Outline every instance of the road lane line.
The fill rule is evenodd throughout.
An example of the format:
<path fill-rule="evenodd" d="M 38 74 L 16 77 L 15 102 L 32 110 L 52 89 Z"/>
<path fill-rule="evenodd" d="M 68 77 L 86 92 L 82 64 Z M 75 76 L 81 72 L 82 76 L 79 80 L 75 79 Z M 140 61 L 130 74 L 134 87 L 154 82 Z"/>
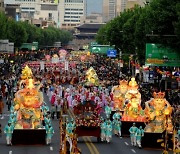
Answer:
<path fill-rule="evenodd" d="M 86 137 L 82 137 L 85 142 L 85 143 L 87 146 L 91 154 L 96 154 L 92 149 L 92 148 L 89 143 L 86 139 Z"/>
<path fill-rule="evenodd" d="M 130 150 L 134 153 L 135 153 L 137 152 L 133 149 Z"/>
<path fill-rule="evenodd" d="M 86 145 L 89 144 L 90 144 L 88 147 L 91 153 L 92 149 L 94 150 L 92 151 L 96 154 L 100 154 L 99 153 L 97 149 L 93 143 L 92 142 L 90 138 L 88 137 L 83 137 L 83 138 L 84 142 L 85 141 Z M 75 117 L 75 116 L 71 109 L 69 109 L 69 113 L 71 114 L 74 119 Z M 84 140 L 85 138 L 86 139 L 90 142 L 88 143 L 87 143 L 88 142 Z M 91 145 L 91 146 L 90 147 L 90 145 Z"/>
<path fill-rule="evenodd" d="M 12 151 L 9 151 L 9 154 L 12 154 Z"/>
<path fill-rule="evenodd" d="M 50 150 L 53 151 L 53 147 L 51 145 Z"/>
<path fill-rule="evenodd" d="M 89 139 L 90 144 L 95 152 L 97 154 L 99 154 L 99 152 L 96 147 L 92 142 L 90 138 L 91 137 L 87 137 L 88 141 Z"/>
<path fill-rule="evenodd" d="M 130 145 L 126 142 L 123 142 L 127 145 Z"/>

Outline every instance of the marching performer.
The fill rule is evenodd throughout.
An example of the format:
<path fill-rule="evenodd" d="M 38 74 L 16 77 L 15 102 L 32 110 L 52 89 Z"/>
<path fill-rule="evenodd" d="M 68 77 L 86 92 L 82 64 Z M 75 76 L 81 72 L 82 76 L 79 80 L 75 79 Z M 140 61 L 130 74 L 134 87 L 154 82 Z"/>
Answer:
<path fill-rule="evenodd" d="M 110 117 L 112 110 L 110 106 L 110 104 L 108 104 L 105 108 L 105 113 L 107 118 L 111 118 Z"/>
<path fill-rule="evenodd" d="M 142 126 L 140 126 L 138 130 L 137 130 L 135 135 L 136 139 L 136 142 L 139 148 L 143 148 L 141 146 L 141 139 L 144 135 L 144 129 L 143 131 Z"/>
<path fill-rule="evenodd" d="M 117 109 L 113 116 L 113 120 L 117 118 L 118 120 L 122 118 L 121 117 L 119 110 Z"/>
<path fill-rule="evenodd" d="M 133 123 L 133 126 L 129 129 L 131 140 L 131 142 L 132 146 L 136 146 L 136 136 L 135 135 L 138 129 L 135 125 L 135 123 Z"/>
<path fill-rule="evenodd" d="M 66 130 L 68 134 L 73 134 L 73 132 L 75 128 L 75 123 L 73 122 L 73 118 L 69 123 L 67 119 L 67 121 Z"/>
<path fill-rule="evenodd" d="M 105 129 L 106 133 L 106 139 L 107 143 L 110 143 L 110 141 L 112 138 L 112 124 L 110 120 L 109 119 L 106 123 L 106 131 Z"/>
<path fill-rule="evenodd" d="M 8 123 L 5 127 L 4 132 L 6 135 L 7 146 L 8 145 L 12 145 L 11 140 L 12 140 L 13 126 L 12 127 L 11 123 Z"/>
<path fill-rule="evenodd" d="M 121 119 L 115 118 L 113 121 L 114 130 L 114 134 L 117 136 L 121 136 L 121 126 L 122 124 L 120 120 Z"/>
<path fill-rule="evenodd" d="M 106 134 L 106 123 L 104 119 L 103 118 L 100 126 L 101 128 L 101 141 L 103 142 L 105 140 Z"/>
<path fill-rule="evenodd" d="M 51 142 L 51 139 L 54 133 L 54 131 L 51 125 L 50 124 L 47 128 L 46 126 L 46 143 L 48 146 Z"/>

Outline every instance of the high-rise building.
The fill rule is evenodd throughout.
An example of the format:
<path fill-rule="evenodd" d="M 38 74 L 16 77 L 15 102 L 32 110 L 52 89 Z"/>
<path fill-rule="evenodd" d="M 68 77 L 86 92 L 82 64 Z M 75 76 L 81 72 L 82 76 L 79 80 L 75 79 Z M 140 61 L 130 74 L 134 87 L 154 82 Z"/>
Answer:
<path fill-rule="evenodd" d="M 152 0 L 103 0 L 103 22 L 107 22 L 111 20 L 117 16 L 126 9 L 130 9 L 134 7 L 136 4 L 142 6 L 143 6 Z"/>
<path fill-rule="evenodd" d="M 103 0 L 103 21 L 106 22 L 116 17 L 116 0 Z"/>
<path fill-rule="evenodd" d="M 151 1 L 152 0 L 127 0 L 126 9 L 132 9 L 135 5 L 146 6 L 144 5 Z"/>
<path fill-rule="evenodd" d="M 86 0 L 59 0 L 59 7 L 60 13 L 59 11 L 60 21 L 60 27 L 64 29 L 71 29 L 75 27 L 80 24 L 80 19 L 82 16 L 86 16 Z"/>
<path fill-rule="evenodd" d="M 5 11 L 4 4 L 4 0 L 0 0 L 0 13 L 1 11 L 4 12 Z"/>

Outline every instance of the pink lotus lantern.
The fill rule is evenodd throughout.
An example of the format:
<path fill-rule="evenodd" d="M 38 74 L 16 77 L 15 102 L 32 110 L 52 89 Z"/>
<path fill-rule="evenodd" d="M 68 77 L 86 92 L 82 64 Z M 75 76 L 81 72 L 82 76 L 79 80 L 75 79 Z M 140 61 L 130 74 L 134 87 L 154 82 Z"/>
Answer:
<path fill-rule="evenodd" d="M 63 49 L 59 50 L 59 55 L 61 59 L 65 58 L 67 54 L 67 51 Z"/>
<path fill-rule="evenodd" d="M 47 61 L 50 61 L 50 57 L 51 59 L 50 55 L 46 55 L 45 57 Z"/>

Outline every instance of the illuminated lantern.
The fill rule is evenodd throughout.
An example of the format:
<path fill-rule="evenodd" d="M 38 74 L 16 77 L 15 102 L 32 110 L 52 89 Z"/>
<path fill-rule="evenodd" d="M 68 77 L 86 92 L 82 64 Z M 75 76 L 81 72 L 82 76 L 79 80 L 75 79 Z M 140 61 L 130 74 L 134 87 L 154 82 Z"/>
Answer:
<path fill-rule="evenodd" d="M 50 57 L 51 59 L 50 55 L 46 55 L 45 57 L 47 61 L 50 61 Z"/>

